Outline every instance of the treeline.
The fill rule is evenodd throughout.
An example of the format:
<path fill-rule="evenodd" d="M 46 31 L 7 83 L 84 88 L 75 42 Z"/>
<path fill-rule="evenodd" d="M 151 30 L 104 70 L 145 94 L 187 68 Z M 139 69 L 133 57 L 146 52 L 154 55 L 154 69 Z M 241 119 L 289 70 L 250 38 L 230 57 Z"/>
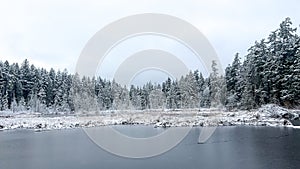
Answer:
<path fill-rule="evenodd" d="M 237 53 L 233 62 L 233 63 L 226 68 L 226 77 L 227 99 L 226 105 L 228 108 L 249 109 L 256 108 L 264 104 L 271 103 L 291 108 L 298 107 L 300 104 L 300 39 L 297 33 L 297 29 L 292 27 L 292 23 L 290 18 L 286 18 L 280 25 L 279 29 L 274 31 L 265 39 L 258 41 L 249 49 L 244 61 L 241 63 L 239 55 Z"/>
<path fill-rule="evenodd" d="M 29 64 L 27 59 L 20 66 L 16 63 L 10 64 L 7 60 L 4 63 L 0 62 L 0 110 L 24 111 L 29 110 L 36 112 L 50 113 L 57 112 L 74 112 L 75 110 L 79 112 L 94 112 L 102 110 L 120 110 L 135 109 L 139 110 L 148 109 L 170 109 L 193 108 L 216 106 L 220 106 L 223 104 L 218 101 L 221 94 L 219 88 L 224 87 L 222 93 L 225 93 L 225 83 L 224 78 L 219 77 L 217 71 L 215 62 L 212 66 L 214 70 L 210 77 L 205 79 L 199 71 L 192 72 L 178 80 L 173 81 L 169 78 L 163 84 L 156 84 L 148 83 L 141 87 L 135 86 L 128 87 L 119 85 L 114 81 L 105 80 L 100 77 L 94 78 L 85 77 L 81 78 L 78 74 L 72 75 L 65 70 L 56 72 L 53 68 L 49 71 L 42 68 L 41 69 Z M 214 94 L 216 99 L 211 99 Z M 222 82 L 223 84 L 217 84 L 217 82 Z M 217 85 L 210 85 L 214 82 Z"/>
<path fill-rule="evenodd" d="M 206 78 L 197 70 L 190 73 L 180 79 L 174 81 L 169 78 L 161 84 L 156 84 L 148 83 L 142 86 L 132 86 L 128 87 L 119 85 L 114 81 L 110 81 L 97 77 L 92 78 L 69 74 L 66 70 L 56 72 L 53 68 L 49 71 L 42 68 L 37 68 L 26 60 L 19 66 L 16 62 L 10 65 L 8 61 L 0 62 L 0 110 L 25 111 L 30 110 L 30 111 L 47 113 L 58 112 L 94 112 L 102 110 L 114 110 L 135 109 L 139 110 L 148 109 L 167 109 L 208 108 L 212 107 L 217 108 L 226 108 L 230 110 L 237 109 L 252 109 L 257 108 L 263 104 L 274 103 L 282 106 L 291 107 L 297 107 L 300 103 L 300 39 L 292 25 L 289 17 L 280 24 L 280 28 L 272 32 L 268 38 L 255 43 L 249 50 L 242 63 L 238 54 L 237 54 L 232 64 L 227 67 L 225 71 L 225 77 L 218 74 L 216 62 L 212 62 L 212 73 Z"/>

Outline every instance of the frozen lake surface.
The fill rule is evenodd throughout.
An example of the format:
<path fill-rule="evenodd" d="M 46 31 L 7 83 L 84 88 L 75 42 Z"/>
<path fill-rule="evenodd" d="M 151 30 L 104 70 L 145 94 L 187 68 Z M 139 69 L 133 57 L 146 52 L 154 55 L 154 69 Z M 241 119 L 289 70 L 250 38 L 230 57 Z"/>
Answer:
<path fill-rule="evenodd" d="M 247 168 L 265 169 L 300 168 L 300 129 L 277 127 L 240 127 L 219 127 L 210 139 L 204 144 L 197 144 L 197 142 L 201 128 L 193 128 L 185 139 L 176 147 L 166 153 L 155 157 L 143 159 L 130 159 L 116 156 L 101 149 L 90 140 L 82 129 L 62 130 L 57 130 L 38 132 L 31 130 L 18 130 L 4 131 L 0 132 L 0 168 L 7 169 L 64 169 L 68 168 L 77 169 L 97 169 L 101 168 L 112 169 L 120 168 L 125 169 L 154 169 L 158 168 L 169 169 L 197 169 L 201 168 L 205 169 L 226 168 L 234 169 Z M 154 136 L 166 130 L 161 128 L 154 128 L 150 126 L 114 126 L 117 130 L 129 136 L 138 137 Z"/>

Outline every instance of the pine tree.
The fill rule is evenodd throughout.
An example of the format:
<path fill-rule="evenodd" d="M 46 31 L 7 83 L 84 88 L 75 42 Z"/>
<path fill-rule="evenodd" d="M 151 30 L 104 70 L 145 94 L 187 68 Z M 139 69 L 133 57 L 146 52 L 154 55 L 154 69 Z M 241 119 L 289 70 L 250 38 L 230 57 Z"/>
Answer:
<path fill-rule="evenodd" d="M 215 108 L 219 108 L 222 107 L 222 101 L 221 103 L 222 97 L 221 98 L 222 87 L 223 89 L 222 84 L 223 84 L 222 81 L 223 80 L 221 76 L 220 78 L 218 71 L 216 61 L 213 61 L 212 64 L 212 73 L 211 73 L 209 78 L 210 80 L 210 84 L 209 88 L 211 100 L 210 101 L 211 107 Z"/>
<path fill-rule="evenodd" d="M 210 78 L 207 78 L 205 81 L 204 86 L 203 84 L 203 89 L 204 89 L 202 93 L 201 92 L 200 107 L 206 108 L 210 108 L 211 104 L 211 98 L 210 83 Z"/>
<path fill-rule="evenodd" d="M 22 63 L 20 71 L 21 71 L 21 78 L 20 80 L 22 84 L 22 90 L 24 91 L 22 91 L 24 99 L 25 99 L 25 103 L 27 104 L 28 103 L 30 98 L 30 94 L 32 89 L 33 82 L 30 80 L 32 79 L 30 69 L 29 61 L 27 59 Z"/>
<path fill-rule="evenodd" d="M 129 93 L 129 97 L 131 102 L 131 106 L 132 105 L 134 109 L 141 109 L 141 101 L 139 93 L 139 89 L 132 85 L 131 85 Z"/>
<path fill-rule="evenodd" d="M 8 93 L 7 90 L 3 96 L 2 95 L 1 104 L 1 110 L 3 111 L 4 110 L 8 110 Z"/>
<path fill-rule="evenodd" d="M 164 92 L 166 99 L 166 107 L 167 109 L 171 109 L 172 107 L 172 99 L 171 86 L 172 82 L 171 78 L 168 78 L 167 81 L 162 84 L 162 91 Z"/>
<path fill-rule="evenodd" d="M 172 83 L 172 87 L 171 89 L 173 97 L 172 96 L 173 100 L 174 101 L 172 101 L 174 105 L 173 104 L 173 108 L 177 108 L 176 109 L 182 108 L 182 95 L 179 85 L 179 84 L 177 80 Z M 197 100 L 194 101 L 197 102 Z"/>
<path fill-rule="evenodd" d="M 239 54 L 237 53 L 232 64 L 232 66 L 230 65 L 226 68 L 225 73 L 226 73 L 225 77 L 226 83 L 226 93 L 227 100 L 226 98 L 227 107 L 230 109 L 237 108 L 239 105 L 241 100 L 242 94 L 242 88 L 241 84 L 243 81 L 243 80 L 240 73 L 241 73 L 241 66 Z"/>
<path fill-rule="evenodd" d="M 164 93 L 163 93 L 161 88 L 160 86 L 156 86 L 154 90 L 151 91 L 149 95 L 150 109 L 164 109 L 165 107 L 165 101 L 166 99 Z"/>
<path fill-rule="evenodd" d="M 18 104 L 23 96 L 23 89 L 22 84 L 20 80 L 21 79 L 20 75 L 21 75 L 20 69 L 18 64 L 17 63 L 13 65 L 11 70 L 12 70 L 11 74 L 13 75 L 12 77 L 13 89 L 14 93 L 13 91 L 13 95 L 15 98 L 15 100 L 17 103 Z"/>
<path fill-rule="evenodd" d="M 300 105 L 300 51 L 299 48 L 296 54 L 296 60 L 295 60 L 293 65 L 290 67 L 292 70 L 292 77 L 291 81 L 290 92 L 293 93 L 294 96 L 293 105 Z"/>

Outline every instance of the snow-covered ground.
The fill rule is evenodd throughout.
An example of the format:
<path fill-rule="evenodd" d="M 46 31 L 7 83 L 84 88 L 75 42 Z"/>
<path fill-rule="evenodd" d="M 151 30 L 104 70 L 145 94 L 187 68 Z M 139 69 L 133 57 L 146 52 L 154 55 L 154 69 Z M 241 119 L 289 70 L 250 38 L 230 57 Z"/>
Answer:
<path fill-rule="evenodd" d="M 179 110 L 173 111 L 169 110 L 165 111 L 152 110 L 144 111 L 107 111 L 91 115 L 70 115 L 66 116 L 62 115 L 56 115 L 46 116 L 36 113 L 20 113 L 0 112 L 0 130 L 21 129 L 49 130 L 56 129 L 64 129 L 84 127 L 93 127 L 109 125 L 133 125 L 137 124 L 148 125 L 152 125 L 156 127 L 168 127 L 191 126 L 223 126 L 242 125 L 265 126 L 291 126 L 291 123 L 283 117 L 289 116 L 294 118 L 299 116 L 298 111 L 292 111 L 273 105 L 267 105 L 257 110 L 251 111 L 247 111 L 229 112 L 211 109 L 191 110 Z"/>

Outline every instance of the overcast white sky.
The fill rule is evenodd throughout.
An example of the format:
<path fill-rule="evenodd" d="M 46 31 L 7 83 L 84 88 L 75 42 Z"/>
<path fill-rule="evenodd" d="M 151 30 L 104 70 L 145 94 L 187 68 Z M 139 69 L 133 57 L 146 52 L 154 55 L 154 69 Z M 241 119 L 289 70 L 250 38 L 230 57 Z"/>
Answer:
<path fill-rule="evenodd" d="M 10 62 L 22 62 L 26 57 L 32 63 L 40 67 L 60 69 L 67 68 L 70 72 L 74 72 L 75 65 L 81 51 L 88 40 L 99 30 L 107 24 L 126 16 L 142 13 L 159 13 L 172 15 L 185 20 L 197 27 L 209 40 L 217 52 L 222 64 L 223 68 L 227 65 L 232 62 L 234 54 L 238 52 L 244 55 L 249 47 L 253 44 L 255 40 L 259 40 L 267 36 L 271 31 L 276 29 L 284 18 L 290 17 L 297 28 L 300 23 L 300 1 L 294 0 L 187 0 L 122 0 L 68 0 L 64 1 L 58 0 L 0 0 L 0 60 L 7 60 Z"/>

